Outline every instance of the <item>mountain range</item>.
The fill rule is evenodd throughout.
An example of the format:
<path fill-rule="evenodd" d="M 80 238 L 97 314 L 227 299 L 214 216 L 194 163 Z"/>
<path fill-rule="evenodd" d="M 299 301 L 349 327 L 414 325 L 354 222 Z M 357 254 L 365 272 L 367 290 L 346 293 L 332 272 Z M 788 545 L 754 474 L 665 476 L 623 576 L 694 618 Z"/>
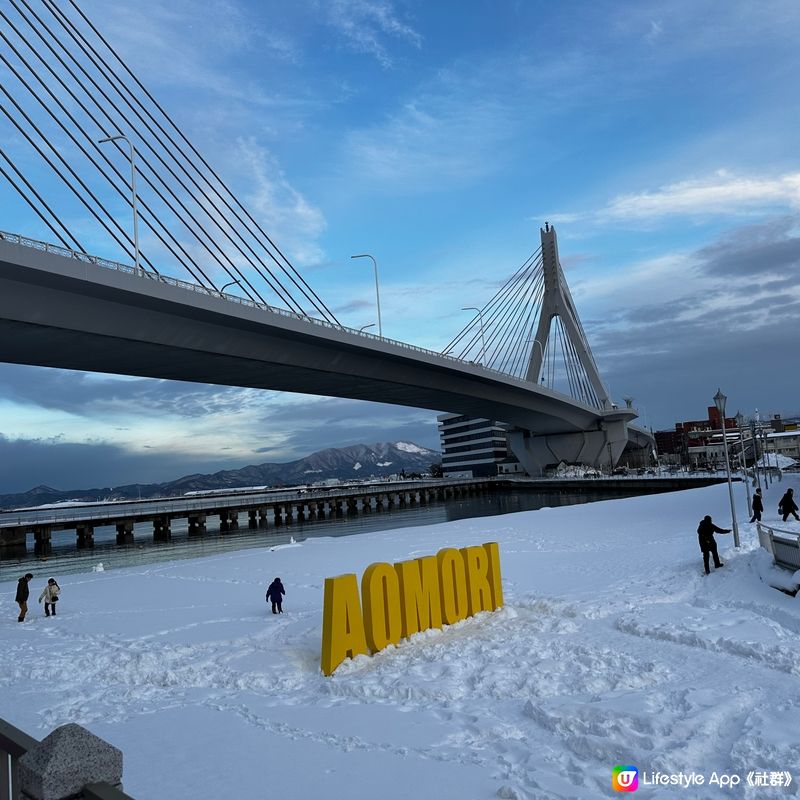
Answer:
<path fill-rule="evenodd" d="M 355 445 L 343 448 L 329 448 L 291 462 L 250 465 L 237 470 L 226 470 L 210 474 L 191 474 L 169 482 L 154 484 L 132 484 L 125 486 L 61 490 L 46 486 L 38 486 L 24 493 L 0 494 L 0 508 L 17 508 L 71 500 L 96 501 L 110 498 L 127 499 L 172 496 L 180 496 L 190 491 L 257 486 L 303 485 L 332 479 L 347 480 L 389 476 L 402 473 L 421 473 L 429 471 L 432 464 L 441 463 L 441 453 L 410 443 L 409 442 L 379 443 L 372 445 Z"/>

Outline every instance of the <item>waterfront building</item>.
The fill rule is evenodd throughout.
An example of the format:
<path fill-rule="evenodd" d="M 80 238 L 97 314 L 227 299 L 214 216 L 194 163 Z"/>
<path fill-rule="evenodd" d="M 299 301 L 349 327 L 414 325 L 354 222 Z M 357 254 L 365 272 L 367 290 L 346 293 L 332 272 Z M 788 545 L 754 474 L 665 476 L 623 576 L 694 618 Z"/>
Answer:
<path fill-rule="evenodd" d="M 442 414 L 437 417 L 441 443 L 443 477 L 483 477 L 497 475 L 501 470 L 504 474 L 508 473 L 525 474 L 523 469 L 509 448 L 507 439 L 508 425 L 491 420 L 456 414 Z"/>

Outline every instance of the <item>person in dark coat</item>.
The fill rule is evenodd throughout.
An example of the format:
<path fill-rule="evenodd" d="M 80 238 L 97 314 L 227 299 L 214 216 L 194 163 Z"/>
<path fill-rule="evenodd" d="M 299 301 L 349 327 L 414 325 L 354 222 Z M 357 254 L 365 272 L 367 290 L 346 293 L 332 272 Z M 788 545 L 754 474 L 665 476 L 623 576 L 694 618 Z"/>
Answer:
<path fill-rule="evenodd" d="M 779 502 L 778 512 L 783 515 L 783 521 L 785 522 L 791 513 L 795 518 L 795 519 L 800 521 L 800 518 L 797 513 L 798 511 L 798 506 L 793 497 L 793 489 L 789 488 Z"/>
<path fill-rule="evenodd" d="M 27 601 L 29 597 L 29 588 L 28 583 L 33 577 L 33 573 L 27 573 L 19 579 L 15 599 L 20 608 L 20 612 L 18 618 L 18 622 L 24 622 L 27 611 Z"/>
<path fill-rule="evenodd" d="M 762 490 L 758 487 L 752 500 L 752 516 L 749 523 L 756 521 L 761 521 L 763 510 L 763 505 Z"/>
<path fill-rule="evenodd" d="M 272 614 L 282 613 L 282 596 L 285 595 L 285 590 L 281 581 L 281 579 L 276 577 L 269 587 L 266 594 L 266 600 L 272 604 Z"/>
<path fill-rule="evenodd" d="M 713 556 L 715 568 L 719 568 L 725 565 L 719 559 L 714 533 L 731 533 L 730 529 L 722 529 L 713 524 L 712 517 L 707 514 L 699 524 L 697 531 L 699 543 L 703 558 L 704 566 L 706 575 L 710 573 L 709 564 L 709 557 Z"/>

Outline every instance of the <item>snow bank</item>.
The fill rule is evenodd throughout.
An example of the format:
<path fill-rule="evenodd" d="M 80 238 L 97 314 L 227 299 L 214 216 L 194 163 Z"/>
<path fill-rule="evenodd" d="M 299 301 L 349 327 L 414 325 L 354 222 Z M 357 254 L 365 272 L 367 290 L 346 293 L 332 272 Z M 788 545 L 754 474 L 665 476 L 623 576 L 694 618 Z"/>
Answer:
<path fill-rule="evenodd" d="M 0 585 L 0 715 L 38 737 L 67 721 L 80 722 L 125 752 L 125 789 L 137 798 L 386 798 L 390 800 L 513 798 L 528 800 L 611 797 L 611 769 L 616 764 L 634 764 L 642 771 L 702 771 L 797 770 L 800 760 L 797 725 L 800 703 L 800 601 L 770 587 L 765 577 L 773 568 L 758 549 L 754 527 L 741 523 L 743 547 L 735 553 L 730 536 L 718 535 L 724 568 L 703 576 L 695 529 L 704 513 L 729 527 L 727 486 L 566 507 L 342 538 L 309 540 L 296 547 L 266 547 L 207 558 L 64 577 L 58 617 L 47 619 L 33 602 L 28 623 L 17 624 L 12 582 Z M 328 680 L 318 671 L 323 578 L 348 571 L 359 574 L 373 561 L 397 561 L 491 540 L 500 543 L 507 606 L 439 631 L 427 632 L 375 655 L 347 662 Z M 642 798 L 797 797 L 798 772 L 791 788 L 729 789 L 701 786 L 681 794 L 639 785 Z M 277 574 L 287 588 L 283 615 L 268 614 L 263 591 Z M 764 501 L 771 510 L 790 481 L 783 480 Z M 735 485 L 740 520 L 747 520 L 743 486 Z M 49 574 L 36 569 L 31 594 L 36 597 Z M 800 531 L 800 522 L 778 526 Z"/>

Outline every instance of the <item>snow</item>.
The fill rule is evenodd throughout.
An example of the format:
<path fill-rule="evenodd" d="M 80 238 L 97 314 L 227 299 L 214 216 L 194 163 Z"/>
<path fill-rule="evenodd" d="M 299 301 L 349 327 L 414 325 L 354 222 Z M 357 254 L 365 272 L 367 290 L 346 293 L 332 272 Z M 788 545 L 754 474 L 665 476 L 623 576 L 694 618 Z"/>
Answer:
<path fill-rule="evenodd" d="M 684 793 L 640 785 L 641 798 L 798 798 L 800 754 L 800 601 L 769 585 L 792 586 L 792 572 L 775 569 L 748 522 L 744 486 L 735 489 L 742 541 L 737 553 L 730 535 L 717 535 L 724 568 L 705 577 L 694 530 L 707 512 L 721 528 L 730 526 L 727 486 L 593 503 L 280 546 L 238 551 L 207 558 L 64 576 L 57 618 L 45 618 L 34 601 L 25 624 L 16 623 L 15 582 L 0 583 L 0 716 L 39 738 L 65 722 L 78 722 L 124 751 L 124 789 L 136 798 L 286 797 L 329 798 L 579 800 L 616 796 L 609 781 L 614 764 L 635 765 L 642 771 L 704 773 L 707 782 Z M 486 541 L 500 543 L 506 606 L 438 631 L 429 631 L 375 655 L 346 662 L 328 679 L 319 670 L 323 578 L 363 570 L 371 561 L 398 561 Z M 792 771 L 791 788 L 738 786 L 724 792 L 707 784 L 713 770 L 746 776 L 748 770 Z M 287 588 L 283 616 L 269 614 L 263 592 L 276 575 Z M 765 508 L 774 509 L 780 496 L 793 481 L 784 479 L 766 491 Z M 30 594 L 36 598 L 49 573 L 35 569 Z M 800 523 L 776 521 L 768 510 L 764 521 L 800 533 Z"/>
<path fill-rule="evenodd" d="M 797 464 L 797 462 L 793 459 L 784 455 L 776 453 L 767 453 L 758 460 L 758 466 L 761 467 L 766 466 L 770 468 L 786 469 Z"/>
<path fill-rule="evenodd" d="M 403 441 L 395 443 L 395 449 L 405 452 L 420 454 L 424 454 L 433 452 L 425 448 L 420 447 L 412 443 L 402 442 Z"/>
<path fill-rule="evenodd" d="M 359 462 L 355 462 L 355 463 L 353 466 L 353 470 L 356 471 L 360 470 L 362 468 L 362 464 Z"/>
<path fill-rule="evenodd" d="M 378 462 L 377 461 L 376 466 L 381 467 L 386 467 L 390 466 L 393 462 L 389 461 L 384 461 L 386 462 Z"/>

